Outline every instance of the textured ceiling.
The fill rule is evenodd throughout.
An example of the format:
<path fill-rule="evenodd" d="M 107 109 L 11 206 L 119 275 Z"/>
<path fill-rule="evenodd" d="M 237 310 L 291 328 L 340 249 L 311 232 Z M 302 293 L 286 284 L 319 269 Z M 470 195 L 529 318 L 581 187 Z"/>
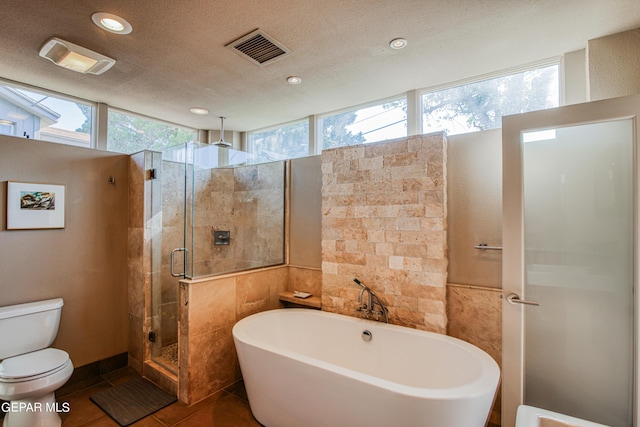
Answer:
<path fill-rule="evenodd" d="M 433 86 L 549 58 L 586 47 L 587 40 L 640 27 L 640 7 L 637 0 L 295 0 L 94 0 L 0 0 L 0 77 L 29 84 L 200 129 L 219 129 L 219 116 L 226 116 L 225 129 L 246 131 L 399 94 L 411 89 Z M 65 70 L 38 56 L 39 49 L 53 35 L 117 59 L 117 64 L 103 75 L 84 75 Z M 228 43 L 258 28 L 291 50 L 292 54 L 264 67 L 257 66 L 224 46 Z M 134 26 L 130 35 L 116 35 L 95 27 L 90 17 L 97 10 L 121 15 Z M 396 37 L 405 37 L 410 44 L 401 51 L 390 50 L 387 42 Z M 189 107 L 207 107 L 211 113 L 201 118 L 190 113 Z M 301 76 L 303 83 L 294 87 L 285 81 L 289 75 Z"/>

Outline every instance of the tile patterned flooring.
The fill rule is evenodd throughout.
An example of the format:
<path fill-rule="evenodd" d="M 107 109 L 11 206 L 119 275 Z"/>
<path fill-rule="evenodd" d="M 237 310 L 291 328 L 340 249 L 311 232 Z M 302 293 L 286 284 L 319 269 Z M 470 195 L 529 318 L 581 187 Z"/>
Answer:
<path fill-rule="evenodd" d="M 136 427 L 262 427 L 252 416 L 243 383 L 241 381 L 191 406 L 178 401 L 146 417 L 131 426 Z M 71 410 L 67 413 L 61 413 L 62 427 L 119 427 L 118 423 L 114 421 L 88 398 L 93 394 L 125 382 L 140 375 L 132 369 L 127 367 L 103 375 L 94 380 L 89 384 L 79 384 L 69 387 L 63 387 L 56 395 L 58 402 L 62 403 L 67 402 Z M 500 427 L 489 422 L 488 427 Z"/>
<path fill-rule="evenodd" d="M 191 406 L 186 405 L 179 401 L 160 410 L 133 424 L 136 427 L 232 427 L 245 427 L 262 426 L 252 417 L 243 383 L 239 382 Z M 66 413 L 61 413 L 62 427 L 119 427 L 118 423 L 114 421 L 89 399 L 92 394 L 117 385 L 139 375 L 130 368 L 124 368 L 101 376 L 101 381 L 81 389 L 63 389 L 56 395 L 58 402 L 69 402 L 70 411 Z"/>

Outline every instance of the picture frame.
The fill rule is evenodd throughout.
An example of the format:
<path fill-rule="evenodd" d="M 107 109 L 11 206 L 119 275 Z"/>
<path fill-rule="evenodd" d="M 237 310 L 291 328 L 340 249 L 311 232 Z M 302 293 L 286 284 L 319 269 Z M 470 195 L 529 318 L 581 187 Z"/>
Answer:
<path fill-rule="evenodd" d="M 7 188 L 7 230 L 46 229 L 60 229 L 65 227 L 65 185 L 42 183 L 32 183 L 8 181 Z"/>

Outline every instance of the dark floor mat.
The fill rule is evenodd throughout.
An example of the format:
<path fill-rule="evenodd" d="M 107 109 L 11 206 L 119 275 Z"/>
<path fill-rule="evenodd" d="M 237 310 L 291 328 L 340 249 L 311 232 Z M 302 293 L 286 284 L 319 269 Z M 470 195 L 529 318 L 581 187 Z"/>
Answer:
<path fill-rule="evenodd" d="M 162 390 L 150 382 L 143 378 L 136 378 L 122 384 L 95 394 L 89 398 L 112 418 L 122 426 L 127 426 L 163 408 L 176 401 L 177 398 Z"/>

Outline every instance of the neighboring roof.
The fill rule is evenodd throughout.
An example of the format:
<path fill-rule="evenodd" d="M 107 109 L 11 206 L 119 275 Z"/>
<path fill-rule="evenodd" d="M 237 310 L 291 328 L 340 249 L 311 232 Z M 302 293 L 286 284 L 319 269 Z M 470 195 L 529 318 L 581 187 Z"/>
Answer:
<path fill-rule="evenodd" d="M 90 134 L 72 131 L 51 127 L 48 127 L 40 129 L 40 135 L 39 139 L 50 142 L 63 143 L 69 145 L 76 145 L 86 147 L 90 147 L 91 140 L 91 136 Z"/>
<path fill-rule="evenodd" d="M 38 117 L 41 119 L 42 126 L 47 126 L 51 124 L 56 123 L 61 116 L 60 114 L 41 104 L 37 101 L 22 93 L 12 88 L 4 86 L 0 86 L 0 98 L 4 99 L 12 104 L 17 106 L 29 113 Z"/>

